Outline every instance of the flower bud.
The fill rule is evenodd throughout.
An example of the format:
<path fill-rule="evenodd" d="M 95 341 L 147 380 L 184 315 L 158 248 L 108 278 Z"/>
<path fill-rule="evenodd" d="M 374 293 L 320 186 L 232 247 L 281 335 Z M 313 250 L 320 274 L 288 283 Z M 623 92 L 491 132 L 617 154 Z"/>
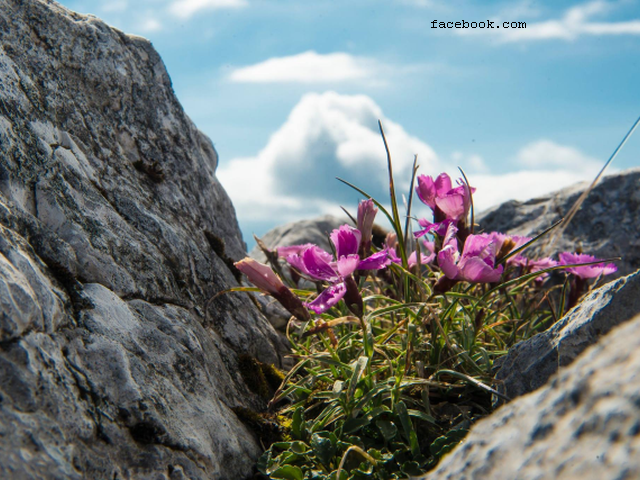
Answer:
<path fill-rule="evenodd" d="M 248 280 L 259 289 L 275 298 L 284 308 L 301 321 L 307 321 L 310 317 L 308 312 L 299 298 L 288 288 L 284 284 L 280 278 L 275 274 L 271 268 L 249 257 L 247 257 L 235 263 L 236 268 L 246 275 Z"/>
<path fill-rule="evenodd" d="M 363 257 L 368 256 L 371 248 L 373 224 L 376 215 L 378 211 L 372 199 L 364 200 L 359 203 L 357 215 L 357 228 L 361 233 L 362 235 L 359 248 L 359 254 Z"/>

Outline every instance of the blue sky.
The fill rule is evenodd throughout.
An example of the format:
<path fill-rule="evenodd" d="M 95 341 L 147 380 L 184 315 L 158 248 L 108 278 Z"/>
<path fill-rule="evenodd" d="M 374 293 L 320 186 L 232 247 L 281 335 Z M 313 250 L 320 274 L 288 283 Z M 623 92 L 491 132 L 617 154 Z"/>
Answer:
<path fill-rule="evenodd" d="M 339 175 L 384 200 L 387 190 L 384 150 L 375 123 L 380 118 L 387 133 L 399 185 L 406 187 L 413 154 L 417 154 L 421 173 L 436 175 L 443 170 L 455 175 L 460 165 L 478 189 L 474 198 L 480 209 L 511 198 L 524 200 L 594 176 L 640 113 L 640 0 L 534 1 L 356 0 L 352 1 L 190 0 L 63 0 L 62 4 L 81 13 L 92 13 L 121 30 L 149 38 L 165 62 L 179 100 L 198 127 L 212 139 L 219 154 L 218 176 L 233 200 L 246 241 L 285 221 L 338 212 L 341 204 L 354 212 L 358 195 L 334 179 Z M 432 29 L 432 20 L 447 22 L 526 22 L 526 28 Z M 640 137 L 632 138 L 613 165 L 616 170 L 640 165 Z"/>

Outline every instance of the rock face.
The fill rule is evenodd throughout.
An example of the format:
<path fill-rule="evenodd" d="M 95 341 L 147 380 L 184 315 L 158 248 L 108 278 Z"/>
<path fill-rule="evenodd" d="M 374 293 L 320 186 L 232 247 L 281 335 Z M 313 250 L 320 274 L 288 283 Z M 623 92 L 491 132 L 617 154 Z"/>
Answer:
<path fill-rule="evenodd" d="M 633 273 L 640 268 L 640 168 L 635 168 L 617 174 L 604 177 L 587 197 L 581 208 L 553 248 L 553 252 L 566 251 L 575 251 L 580 245 L 585 252 L 600 258 L 622 257 L 622 261 L 615 261 L 619 271 L 613 276 L 608 276 L 607 280 Z M 484 231 L 498 231 L 515 234 L 533 236 L 540 233 L 565 216 L 583 191 L 588 187 L 589 183 L 580 183 L 549 195 L 524 202 L 510 201 L 482 213 L 476 219 Z"/>
<path fill-rule="evenodd" d="M 238 285 L 230 262 L 243 256 L 245 248 L 230 201 L 214 176 L 217 157 L 210 140 L 194 127 L 175 98 L 163 63 L 148 41 L 119 32 L 94 17 L 75 14 L 48 0 L 1 0 L 0 13 L 0 478 L 127 479 L 196 478 L 239 479 L 248 477 L 261 446 L 230 408 L 237 406 L 259 408 L 265 402 L 246 385 L 238 369 L 240 353 L 271 363 L 280 361 L 278 335 L 252 304 L 236 293 L 207 302 L 216 292 Z"/>
<path fill-rule="evenodd" d="M 459 479 L 577 479 L 640 479 L 640 353 L 640 315 L 606 335 L 602 341 L 583 352 L 571 366 L 563 369 L 546 385 L 537 391 L 514 400 L 474 426 L 463 443 L 442 460 L 437 469 L 425 476 L 424 480 Z"/>
<path fill-rule="evenodd" d="M 512 347 L 506 356 L 499 359 L 496 364 L 499 368 L 495 378 L 497 389 L 512 399 L 541 387 L 560 367 L 568 365 L 586 348 L 596 343 L 607 333 L 616 326 L 621 324 L 640 314 L 640 271 L 605 285 L 584 298 L 581 303 L 569 312 L 549 329 Z"/>

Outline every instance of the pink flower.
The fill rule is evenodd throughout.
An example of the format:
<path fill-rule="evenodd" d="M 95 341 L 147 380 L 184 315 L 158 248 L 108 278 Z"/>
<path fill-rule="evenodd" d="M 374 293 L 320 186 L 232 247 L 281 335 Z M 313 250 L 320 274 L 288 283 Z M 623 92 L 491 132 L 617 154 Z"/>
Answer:
<path fill-rule="evenodd" d="M 418 178 L 418 185 L 416 188 L 416 192 L 421 200 L 433 210 L 436 223 L 438 223 L 445 219 L 450 219 L 456 222 L 466 217 L 469 211 L 471 202 L 469 188 L 460 179 L 458 187 L 453 188 L 450 177 L 445 173 L 441 173 L 434 182 L 432 176 L 420 175 Z M 471 193 L 475 192 L 475 188 L 471 188 Z"/>
<path fill-rule="evenodd" d="M 402 262 L 401 258 L 397 255 L 396 249 L 397 245 L 397 237 L 395 233 L 389 232 L 385 240 L 390 260 L 394 263 L 401 264 Z M 431 263 L 435 257 L 435 242 L 423 241 L 424 248 L 431 254 L 426 255 L 420 251 L 421 259 L 420 264 L 425 265 Z M 417 251 L 412 252 L 407 260 L 408 262 L 408 268 L 410 269 L 418 264 Z"/>
<path fill-rule="evenodd" d="M 583 279 L 594 278 L 603 275 L 607 275 L 616 272 L 617 268 L 613 263 L 605 264 L 604 263 L 568 268 L 565 270 Z M 584 263 L 595 262 L 600 260 L 590 255 L 565 252 L 559 254 L 560 265 L 568 265 Z"/>
<path fill-rule="evenodd" d="M 500 280 L 503 270 L 503 265 L 495 266 L 495 262 L 497 250 L 495 241 L 486 236 L 480 235 L 469 235 L 466 240 L 461 254 L 459 253 L 456 235 L 458 230 L 452 223 L 448 228 L 443 243 L 443 247 L 438 254 L 438 264 L 447 278 L 454 280 L 465 280 L 471 282 L 496 282 Z"/>
<path fill-rule="evenodd" d="M 314 281 L 325 281 L 331 284 L 314 301 L 306 304 L 308 308 L 319 314 L 324 312 L 339 302 L 347 292 L 347 281 L 353 280 L 349 278 L 355 270 L 378 270 L 387 266 L 390 262 L 387 251 L 383 250 L 363 259 L 357 254 L 361 238 L 361 233 L 358 229 L 344 225 L 330 233 L 330 238 L 336 250 L 336 259 L 332 255 L 315 245 L 308 244 L 295 247 L 286 247 L 278 248 L 278 254 L 284 257 L 286 261 L 303 275 Z"/>

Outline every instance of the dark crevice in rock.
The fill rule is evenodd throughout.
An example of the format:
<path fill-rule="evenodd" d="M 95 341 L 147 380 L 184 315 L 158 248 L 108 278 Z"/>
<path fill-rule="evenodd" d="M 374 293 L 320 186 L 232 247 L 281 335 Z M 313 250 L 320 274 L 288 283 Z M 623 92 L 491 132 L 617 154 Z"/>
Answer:
<path fill-rule="evenodd" d="M 80 399 L 84 401 L 88 405 L 87 412 L 92 419 L 96 429 L 96 437 L 107 444 L 112 443 L 109 437 L 108 437 L 102 424 L 102 417 L 104 416 L 112 420 L 109 416 L 100 409 L 100 405 L 103 403 L 103 399 L 95 391 L 86 375 L 68 358 L 68 351 L 66 347 L 61 350 L 65 365 L 72 375 L 76 387 L 80 395 Z"/>
<path fill-rule="evenodd" d="M 227 256 L 225 250 L 225 243 L 223 239 L 219 237 L 207 230 L 203 231 L 205 236 L 214 253 L 223 261 L 238 283 L 242 283 L 242 275 L 240 271 L 236 268 L 234 264 L 234 260 Z"/>

